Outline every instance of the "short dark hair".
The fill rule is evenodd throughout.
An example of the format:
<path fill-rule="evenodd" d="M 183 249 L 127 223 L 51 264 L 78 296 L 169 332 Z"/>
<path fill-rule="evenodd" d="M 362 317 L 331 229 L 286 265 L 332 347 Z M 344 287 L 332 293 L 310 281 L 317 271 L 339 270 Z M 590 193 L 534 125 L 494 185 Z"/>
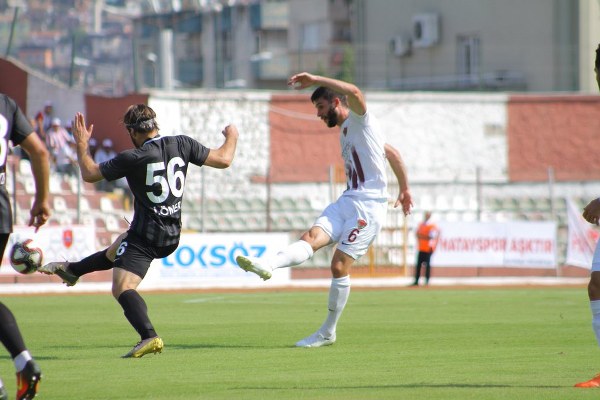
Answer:
<path fill-rule="evenodd" d="M 126 127 L 140 133 L 148 133 L 154 130 L 159 130 L 159 127 L 155 119 L 156 113 L 148 106 L 144 104 L 136 104 L 138 105 L 133 105 L 128 108 L 123 118 L 123 122 Z"/>
<path fill-rule="evenodd" d="M 336 92 L 326 87 L 320 86 L 315 90 L 311 96 L 311 102 L 314 103 L 320 99 L 324 99 L 331 103 L 334 98 L 338 98 L 344 106 L 348 107 L 347 96 L 343 95 Z"/>

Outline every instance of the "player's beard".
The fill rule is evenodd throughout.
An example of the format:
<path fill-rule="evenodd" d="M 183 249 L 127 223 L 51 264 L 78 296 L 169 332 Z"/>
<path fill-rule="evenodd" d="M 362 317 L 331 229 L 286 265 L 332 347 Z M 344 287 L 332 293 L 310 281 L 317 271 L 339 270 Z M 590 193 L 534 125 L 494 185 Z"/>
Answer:
<path fill-rule="evenodd" d="M 335 108 L 332 104 L 326 116 L 325 122 L 329 128 L 332 128 L 336 126 L 338 121 L 337 115 L 335 112 Z"/>

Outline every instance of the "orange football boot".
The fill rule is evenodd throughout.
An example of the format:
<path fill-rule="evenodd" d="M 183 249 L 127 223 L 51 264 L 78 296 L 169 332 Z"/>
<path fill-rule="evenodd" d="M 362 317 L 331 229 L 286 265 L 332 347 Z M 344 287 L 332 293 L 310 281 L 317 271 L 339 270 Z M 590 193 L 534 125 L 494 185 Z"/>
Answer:
<path fill-rule="evenodd" d="M 584 388 L 595 388 L 600 387 L 600 374 L 598 374 L 591 379 L 587 381 L 578 383 L 574 385 L 575 387 Z"/>

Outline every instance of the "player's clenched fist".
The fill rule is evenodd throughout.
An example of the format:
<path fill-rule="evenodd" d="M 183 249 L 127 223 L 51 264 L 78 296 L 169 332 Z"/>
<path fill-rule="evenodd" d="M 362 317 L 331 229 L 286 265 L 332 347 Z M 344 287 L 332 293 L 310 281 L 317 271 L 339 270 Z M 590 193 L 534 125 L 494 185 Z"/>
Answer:
<path fill-rule="evenodd" d="M 237 139 L 239 135 L 238 131 L 235 125 L 231 124 L 230 124 L 223 129 L 222 133 L 226 138 L 228 137 L 235 138 Z"/>

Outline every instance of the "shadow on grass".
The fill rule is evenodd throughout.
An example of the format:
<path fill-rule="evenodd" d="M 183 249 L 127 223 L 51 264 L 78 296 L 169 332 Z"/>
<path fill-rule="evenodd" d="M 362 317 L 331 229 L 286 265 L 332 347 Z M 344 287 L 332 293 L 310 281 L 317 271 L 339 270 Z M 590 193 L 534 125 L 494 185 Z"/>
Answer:
<path fill-rule="evenodd" d="M 37 361 L 57 360 L 60 360 L 61 358 L 62 357 L 52 356 L 47 356 L 35 355 L 34 353 L 33 358 Z M 0 361 L 4 360 L 8 361 L 12 361 L 12 358 L 8 356 L 0 356 Z"/>
<path fill-rule="evenodd" d="M 168 342 L 169 343 L 165 342 L 165 348 L 168 348 L 170 350 L 181 350 L 204 349 L 249 349 L 253 350 L 260 349 L 281 349 L 292 348 L 295 346 L 275 346 L 269 345 L 261 346 L 253 344 L 251 345 L 236 344 L 222 343 L 212 343 L 180 344 Z"/>
<path fill-rule="evenodd" d="M 406 389 L 429 388 L 439 388 L 443 389 L 448 388 L 460 388 L 483 389 L 503 388 L 528 389 L 556 389 L 565 388 L 565 386 L 551 385 L 520 385 L 498 384 L 463 384 L 459 383 L 447 384 L 415 383 L 406 383 L 408 384 L 386 385 L 368 385 L 346 386 L 334 386 L 312 387 L 269 387 L 265 386 L 255 387 L 240 387 L 230 388 L 230 390 L 304 390 L 321 390 L 325 389 L 329 390 L 338 389 L 336 390 L 345 389 Z"/>

